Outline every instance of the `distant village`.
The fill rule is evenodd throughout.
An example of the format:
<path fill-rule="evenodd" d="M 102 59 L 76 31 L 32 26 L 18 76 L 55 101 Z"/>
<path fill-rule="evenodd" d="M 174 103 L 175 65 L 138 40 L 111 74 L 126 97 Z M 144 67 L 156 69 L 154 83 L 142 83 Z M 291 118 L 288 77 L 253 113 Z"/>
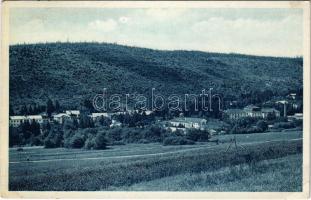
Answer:
<path fill-rule="evenodd" d="M 186 117 L 181 112 L 177 117 L 167 120 L 160 119 L 155 117 L 156 121 L 164 128 L 172 132 L 178 131 L 184 133 L 186 133 L 188 129 L 208 130 L 210 134 L 223 134 L 228 133 L 226 126 L 228 126 L 226 120 L 235 121 L 245 118 L 267 119 L 271 118 L 275 119 L 280 118 L 286 118 L 289 122 L 295 120 L 303 120 L 303 113 L 294 113 L 291 115 L 287 115 L 287 107 L 290 106 L 294 108 L 298 106 L 295 100 L 295 94 L 289 94 L 288 99 L 274 102 L 276 104 L 282 104 L 282 116 L 281 111 L 271 106 L 269 107 L 261 107 L 253 105 L 249 105 L 243 108 L 230 108 L 223 111 L 221 119 L 212 119 L 194 116 Z M 41 125 L 44 123 L 56 124 L 63 124 L 67 120 L 76 120 L 79 122 L 81 111 L 79 110 L 66 110 L 62 112 L 53 112 L 50 116 L 45 112 L 38 115 L 13 115 L 9 117 L 9 125 L 12 127 L 18 127 L 25 122 L 35 122 Z M 109 128 L 125 126 L 120 119 L 119 121 L 117 116 L 124 115 L 131 116 L 135 114 L 150 116 L 154 116 L 154 111 L 150 110 L 128 110 L 130 111 L 118 112 L 113 112 L 91 113 L 87 115 L 93 122 L 96 122 L 105 119 L 110 119 Z M 269 124 L 269 128 L 273 128 L 273 124 Z M 234 102 L 230 103 L 234 105 Z"/>

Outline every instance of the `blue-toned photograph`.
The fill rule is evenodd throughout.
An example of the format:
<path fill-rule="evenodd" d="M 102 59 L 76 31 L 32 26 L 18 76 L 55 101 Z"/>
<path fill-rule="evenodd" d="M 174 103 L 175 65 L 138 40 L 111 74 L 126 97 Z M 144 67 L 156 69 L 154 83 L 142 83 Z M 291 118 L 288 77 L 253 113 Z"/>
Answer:
<path fill-rule="evenodd" d="M 9 10 L 9 146 L 8 191 L 116 191 L 235 192 L 303 192 L 303 118 L 304 13 L 302 8 L 293 8 L 185 7 L 43 7 L 12 6 Z"/>

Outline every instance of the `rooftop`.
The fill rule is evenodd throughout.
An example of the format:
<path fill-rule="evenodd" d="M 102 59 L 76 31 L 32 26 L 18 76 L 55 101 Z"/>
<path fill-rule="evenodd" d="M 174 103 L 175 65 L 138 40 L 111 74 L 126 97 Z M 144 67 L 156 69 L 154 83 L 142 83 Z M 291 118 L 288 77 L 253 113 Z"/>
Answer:
<path fill-rule="evenodd" d="M 188 122 L 197 123 L 201 123 L 202 121 L 206 121 L 206 119 L 200 118 L 184 117 L 177 117 L 179 118 L 175 118 L 169 121 L 172 122 Z"/>
<path fill-rule="evenodd" d="M 25 117 L 28 117 L 26 118 L 35 119 L 42 119 L 42 116 L 40 115 L 29 115 Z"/>
<path fill-rule="evenodd" d="M 64 116 L 69 117 L 69 115 L 65 113 L 60 113 L 52 116 L 57 118 L 58 117 L 63 117 Z"/>
<path fill-rule="evenodd" d="M 259 110 L 260 108 L 256 106 L 252 105 L 249 105 L 245 107 L 244 110 Z"/>
<path fill-rule="evenodd" d="M 10 116 L 10 119 L 13 120 L 23 120 L 27 118 L 24 116 Z"/>
<path fill-rule="evenodd" d="M 113 115 L 110 113 L 92 113 L 91 116 L 92 117 L 94 118 L 103 116 L 107 117 Z"/>
<path fill-rule="evenodd" d="M 228 109 L 223 111 L 225 112 L 223 113 L 230 114 L 237 114 L 244 113 L 246 112 L 242 109 Z"/>
<path fill-rule="evenodd" d="M 42 119 L 42 116 L 40 115 L 29 115 L 27 116 L 10 116 L 10 119 L 13 120 L 19 120 L 34 119 Z"/>
<path fill-rule="evenodd" d="M 68 110 L 67 109 L 66 114 L 71 115 L 80 115 L 80 111 L 78 110 Z"/>
<path fill-rule="evenodd" d="M 260 111 L 265 112 L 280 112 L 274 108 L 262 108 L 262 110 Z"/>

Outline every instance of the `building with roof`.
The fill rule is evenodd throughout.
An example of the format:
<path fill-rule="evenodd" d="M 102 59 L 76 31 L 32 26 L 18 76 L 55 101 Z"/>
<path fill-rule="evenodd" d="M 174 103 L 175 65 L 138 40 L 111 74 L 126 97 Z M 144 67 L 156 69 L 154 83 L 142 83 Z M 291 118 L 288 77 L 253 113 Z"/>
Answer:
<path fill-rule="evenodd" d="M 26 116 L 10 116 L 9 119 L 9 125 L 15 127 L 17 127 L 25 121 L 26 121 Z"/>
<path fill-rule="evenodd" d="M 168 122 L 170 125 L 174 127 L 187 128 L 204 129 L 207 122 L 207 120 L 202 118 L 183 117 L 182 117 L 178 117 L 173 119 Z"/>
<path fill-rule="evenodd" d="M 93 120 L 95 121 L 96 120 L 100 119 L 102 117 L 106 117 L 111 119 L 111 118 L 113 114 L 114 113 L 91 113 L 93 114 L 89 115 L 92 119 Z"/>
<path fill-rule="evenodd" d="M 71 116 L 65 113 L 58 113 L 60 114 L 53 115 L 53 120 L 61 124 L 65 122 L 64 121 L 67 119 L 70 119 Z"/>
<path fill-rule="evenodd" d="M 262 117 L 261 109 L 258 107 L 253 105 L 249 105 L 247 106 L 243 109 L 247 114 L 248 117 L 255 117 L 253 118 L 258 117 Z"/>
<path fill-rule="evenodd" d="M 247 106 L 243 109 L 228 109 L 224 111 L 224 116 L 229 118 L 230 119 L 234 119 L 234 120 L 246 117 L 261 118 L 266 118 L 269 114 L 273 114 L 277 117 L 280 117 L 280 112 L 277 110 L 273 108 L 262 108 L 262 109 L 256 106 L 250 105 L 248 106 Z"/>
<path fill-rule="evenodd" d="M 237 119 L 243 118 L 248 116 L 246 111 L 242 109 L 228 109 L 224 111 L 224 116 L 229 118 L 230 119 L 236 120 Z"/>
<path fill-rule="evenodd" d="M 277 110 L 273 108 L 263 108 L 261 109 L 262 115 L 263 116 L 261 117 L 266 118 L 270 115 L 274 115 L 276 117 L 280 117 L 280 111 Z"/>
<path fill-rule="evenodd" d="M 26 116 L 26 115 L 24 116 L 10 116 L 9 119 L 9 124 L 10 126 L 17 127 L 23 123 L 27 121 L 30 123 L 33 121 L 34 121 L 40 124 L 43 123 L 43 117 L 40 115 L 30 115 Z"/>
<path fill-rule="evenodd" d="M 80 115 L 80 111 L 78 110 L 67 110 L 66 113 L 67 115 L 77 117 L 77 119 Z"/>

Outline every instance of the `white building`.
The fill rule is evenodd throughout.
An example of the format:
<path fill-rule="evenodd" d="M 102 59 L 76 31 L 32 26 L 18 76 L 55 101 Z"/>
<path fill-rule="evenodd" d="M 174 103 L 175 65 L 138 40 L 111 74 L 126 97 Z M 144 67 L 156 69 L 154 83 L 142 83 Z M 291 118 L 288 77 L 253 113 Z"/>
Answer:
<path fill-rule="evenodd" d="M 264 108 L 260 109 L 259 107 L 251 105 L 247 106 L 243 109 L 229 109 L 224 111 L 224 114 L 231 119 L 238 119 L 246 117 L 262 118 L 266 118 L 269 114 L 273 114 L 277 117 L 280 117 L 280 112 L 277 110 L 273 108 Z"/>
<path fill-rule="evenodd" d="M 268 117 L 269 114 L 275 115 L 275 117 L 280 117 L 280 111 L 277 110 L 273 108 L 262 108 L 261 113 L 262 111 L 262 117 L 264 118 Z"/>
<path fill-rule="evenodd" d="M 262 117 L 262 113 L 260 108 L 256 106 L 252 105 L 250 105 L 246 106 L 243 110 L 247 113 L 247 116 L 252 117 Z"/>
<path fill-rule="evenodd" d="M 66 113 L 67 115 L 77 117 L 77 119 L 80 115 L 80 111 L 78 110 L 67 110 Z"/>
<path fill-rule="evenodd" d="M 26 116 L 10 116 L 9 121 L 9 125 L 14 127 L 18 127 L 19 125 L 25 121 L 26 121 Z"/>
<path fill-rule="evenodd" d="M 70 118 L 70 115 L 69 115 L 65 113 L 58 113 L 60 114 L 53 115 L 53 120 L 61 124 L 64 123 L 65 120 Z"/>
<path fill-rule="evenodd" d="M 245 111 L 241 109 L 228 109 L 224 111 L 224 115 L 228 117 L 230 119 L 238 119 L 243 118 L 248 116 L 246 111 Z"/>
<path fill-rule="evenodd" d="M 94 120 L 96 120 L 102 117 L 104 117 L 111 118 L 111 117 L 113 113 L 93 113 L 89 116 L 93 119 L 92 120 L 96 121 Z"/>
<path fill-rule="evenodd" d="M 25 117 L 29 120 L 30 123 L 32 120 L 35 120 L 36 122 L 41 124 L 42 122 L 43 124 L 43 117 L 40 115 L 29 115 Z"/>
<path fill-rule="evenodd" d="M 28 121 L 30 123 L 34 120 L 36 122 L 40 124 L 43 123 L 43 119 L 41 115 L 29 115 L 27 116 L 10 116 L 9 121 L 9 125 L 15 127 L 17 127 L 24 122 Z"/>
<path fill-rule="evenodd" d="M 174 127 L 187 128 L 203 129 L 206 124 L 207 120 L 205 119 L 199 118 L 181 117 L 177 117 L 179 118 L 175 118 L 169 121 L 170 125 Z"/>

